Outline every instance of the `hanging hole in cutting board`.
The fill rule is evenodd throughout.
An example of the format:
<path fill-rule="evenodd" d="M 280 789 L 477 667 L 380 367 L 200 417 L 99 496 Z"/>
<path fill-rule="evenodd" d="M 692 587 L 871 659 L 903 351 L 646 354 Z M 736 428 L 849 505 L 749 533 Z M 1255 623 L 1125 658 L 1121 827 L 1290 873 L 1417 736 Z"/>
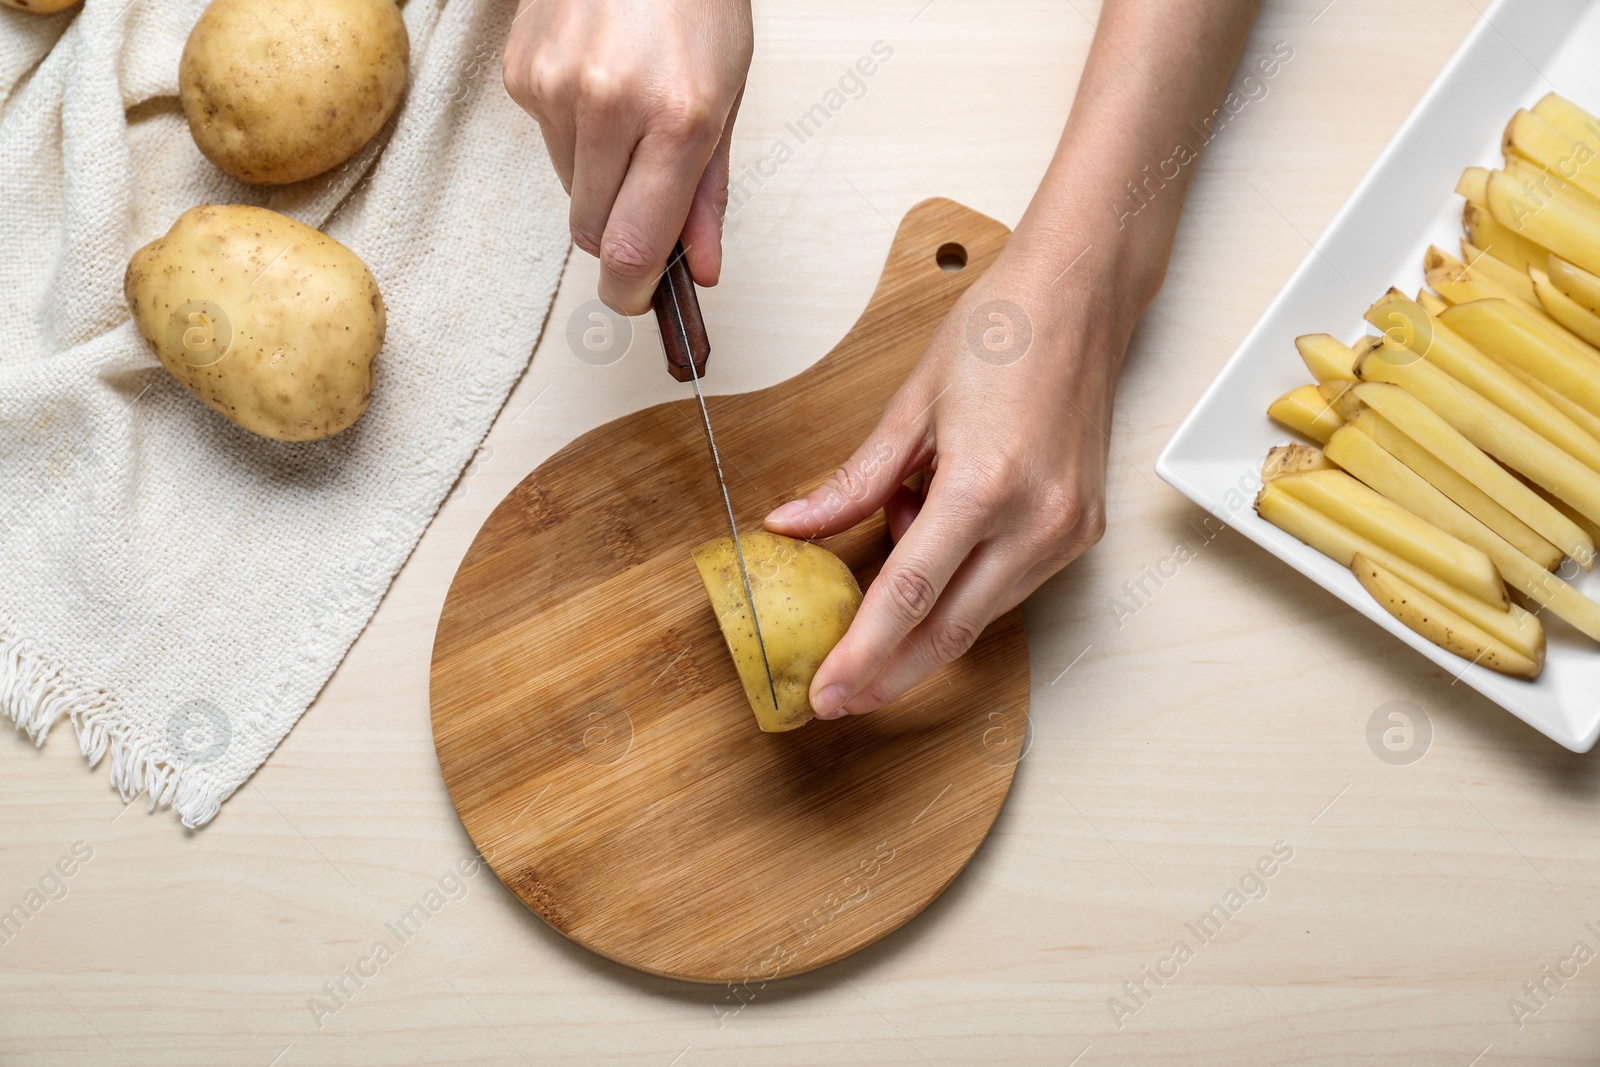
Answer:
<path fill-rule="evenodd" d="M 936 253 L 936 261 L 941 270 L 948 272 L 954 272 L 962 270 L 968 263 L 967 251 L 963 245 L 953 242 L 949 242 L 940 246 Z"/>

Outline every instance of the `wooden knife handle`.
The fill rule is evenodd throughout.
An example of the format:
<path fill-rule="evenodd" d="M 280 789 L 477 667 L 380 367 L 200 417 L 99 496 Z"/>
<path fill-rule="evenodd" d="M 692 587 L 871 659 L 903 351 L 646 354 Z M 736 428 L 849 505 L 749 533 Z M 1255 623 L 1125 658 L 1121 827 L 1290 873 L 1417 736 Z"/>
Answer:
<path fill-rule="evenodd" d="M 699 305 L 695 287 L 680 240 L 675 246 L 666 268 L 653 295 L 652 304 L 660 330 L 668 371 L 677 381 L 687 382 L 696 377 L 703 377 L 710 352 L 709 340 Z"/>

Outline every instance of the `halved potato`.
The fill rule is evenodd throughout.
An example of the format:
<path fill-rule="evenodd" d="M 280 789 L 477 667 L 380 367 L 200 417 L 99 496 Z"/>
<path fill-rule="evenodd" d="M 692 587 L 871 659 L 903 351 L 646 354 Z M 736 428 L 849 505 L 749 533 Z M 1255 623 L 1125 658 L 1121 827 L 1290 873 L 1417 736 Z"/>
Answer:
<path fill-rule="evenodd" d="M 751 531 L 739 535 L 751 589 L 747 598 L 733 538 L 719 538 L 700 544 L 692 553 L 757 721 L 762 731 L 777 732 L 798 728 L 814 717 L 807 694 L 820 664 L 846 632 L 863 598 L 853 574 L 837 556 L 817 545 L 764 531 Z M 750 618 L 751 598 L 760 624 L 760 642 Z M 762 641 L 773 678 L 770 687 L 762 656 Z"/>

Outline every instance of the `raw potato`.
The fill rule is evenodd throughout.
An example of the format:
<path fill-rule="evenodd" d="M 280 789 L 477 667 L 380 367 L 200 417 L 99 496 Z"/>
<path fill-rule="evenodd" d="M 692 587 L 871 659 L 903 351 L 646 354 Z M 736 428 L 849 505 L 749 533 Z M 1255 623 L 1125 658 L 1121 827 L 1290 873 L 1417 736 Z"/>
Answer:
<path fill-rule="evenodd" d="M 1393 501 L 1403 503 L 1410 512 L 1488 554 L 1506 581 L 1537 605 L 1544 606 L 1594 640 L 1600 641 L 1600 604 L 1596 604 L 1471 515 L 1366 435 L 1359 427 L 1351 425 L 1337 432 L 1328 443 L 1325 457 Z"/>
<path fill-rule="evenodd" d="M 1315 384 L 1292 389 L 1269 405 L 1269 416 L 1324 444 L 1322 450 L 1298 444 L 1269 449 L 1255 508 L 1261 518 L 1350 569 L 1368 594 L 1409 629 L 1474 664 L 1527 680 L 1539 677 L 1546 654 L 1543 624 L 1526 606 L 1555 615 L 1600 643 L 1600 604 L 1552 573 L 1566 558 L 1591 569 L 1600 535 L 1600 179 L 1600 119 L 1553 93 L 1514 115 L 1503 138 L 1504 168 L 1467 167 L 1455 188 L 1465 199 L 1461 258 L 1429 245 L 1422 264 L 1427 285 L 1413 300 L 1391 288 L 1364 316 L 1377 330 L 1345 346 L 1329 334 L 1303 334 L 1295 344 Z"/>
<path fill-rule="evenodd" d="M 1305 385 L 1285 394 L 1268 407 L 1269 416 L 1284 425 L 1320 443 L 1324 443 L 1344 423 L 1341 417 L 1323 398 L 1315 385 Z"/>
<path fill-rule="evenodd" d="M 1380 546 L 1387 552 L 1488 603 L 1504 609 L 1509 602 L 1500 574 L 1488 556 L 1407 510 L 1342 470 L 1307 470 L 1295 475 L 1281 477 L 1281 490 L 1311 506 L 1348 529 Z"/>
<path fill-rule="evenodd" d="M 1494 219 L 1485 202 L 1468 200 L 1463 209 L 1463 226 L 1467 237 L 1473 244 L 1511 266 L 1520 269 L 1545 264 L 1550 253 L 1543 246 L 1502 225 Z"/>
<path fill-rule="evenodd" d="M 278 185 L 310 178 L 348 160 L 378 133 L 397 106 L 406 85 L 409 50 L 407 30 L 394 0 L 213 0 L 192 29 L 179 62 L 180 100 L 196 145 L 219 169 L 247 183 Z"/>
<path fill-rule="evenodd" d="M 1312 376 L 1319 383 L 1331 381 L 1356 381 L 1353 371 L 1357 356 L 1356 352 L 1329 334 L 1323 333 L 1302 335 L 1295 340 L 1296 347 Z"/>
<path fill-rule="evenodd" d="M 1391 383 L 1364 381 L 1352 388 L 1357 397 L 1399 430 L 1495 500 L 1588 570 L 1593 565 L 1595 545 L 1582 530 L 1513 476 L 1447 420 L 1411 394 Z"/>
<path fill-rule="evenodd" d="M 1283 479 L 1266 485 L 1258 494 L 1255 506 L 1261 518 L 1348 568 L 1357 554 L 1367 556 L 1506 644 L 1531 657 L 1544 645 L 1543 630 L 1537 618 L 1513 604 L 1507 609 L 1490 604 L 1412 564 L 1348 528 L 1315 507 L 1286 492 Z"/>
<path fill-rule="evenodd" d="M 1536 678 L 1542 669 L 1545 647 L 1541 639 L 1532 657 L 1514 649 L 1363 555 L 1357 554 L 1352 558 L 1351 569 L 1365 590 L 1400 622 L 1433 643 L 1471 662 L 1501 673 L 1528 679 Z"/>
<path fill-rule="evenodd" d="M 1525 424 L 1596 470 L 1600 470 L 1600 443 L 1581 425 L 1574 421 L 1503 366 L 1471 345 L 1463 338 L 1397 290 L 1393 289 L 1367 311 L 1367 320 L 1380 328 L 1395 317 L 1411 317 L 1428 325 L 1423 331 L 1428 341 L 1425 351 L 1428 362 L 1495 403 Z"/>
<path fill-rule="evenodd" d="M 1334 470 L 1334 465 L 1328 461 L 1321 450 L 1298 444 L 1288 444 L 1270 448 L 1262 466 L 1262 479 L 1264 483 L 1312 471 Z"/>
<path fill-rule="evenodd" d="M 375 278 L 359 257 L 331 237 L 277 213 L 252 206 L 200 206 L 183 213 L 166 235 L 141 248 L 131 259 L 125 277 L 125 296 L 138 328 L 169 373 L 197 398 L 246 430 L 273 439 L 303 441 L 325 437 L 347 428 L 366 410 L 374 383 L 374 360 L 383 342 L 387 318 Z"/>
<path fill-rule="evenodd" d="M 740 540 L 773 685 L 769 686 L 732 538 L 721 538 L 705 542 L 693 550 L 693 556 L 760 729 L 771 733 L 794 729 L 814 718 L 807 694 L 817 669 L 847 630 L 861 603 L 862 593 L 852 573 L 837 556 L 817 545 L 760 530 L 741 534 Z M 775 688 L 778 707 L 772 706 Z"/>

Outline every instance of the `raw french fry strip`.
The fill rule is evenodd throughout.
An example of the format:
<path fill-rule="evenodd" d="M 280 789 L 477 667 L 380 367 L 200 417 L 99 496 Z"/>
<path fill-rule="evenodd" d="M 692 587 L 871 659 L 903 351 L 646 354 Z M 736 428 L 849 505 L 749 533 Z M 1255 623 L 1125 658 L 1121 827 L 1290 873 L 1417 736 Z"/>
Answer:
<path fill-rule="evenodd" d="M 1356 381 L 1353 369 L 1357 354 L 1354 350 L 1330 335 L 1324 333 L 1302 335 L 1296 339 L 1296 347 L 1312 376 L 1319 383 L 1330 381 Z"/>
<path fill-rule="evenodd" d="M 1559 565 L 1563 556 L 1561 550 L 1546 540 L 1503 505 L 1397 428 L 1375 411 L 1369 409 L 1358 412 L 1351 423 L 1459 506 L 1547 570 Z"/>
<path fill-rule="evenodd" d="M 1482 199 L 1476 202 L 1469 199 L 1463 209 L 1463 228 L 1468 238 L 1473 244 L 1516 269 L 1525 270 L 1529 265 L 1538 266 L 1545 264 L 1550 253 L 1542 245 L 1502 225 L 1495 220 Z"/>
<path fill-rule="evenodd" d="M 1508 157 L 1515 155 L 1560 175 L 1591 196 L 1600 197 L 1600 161 L 1595 157 L 1600 146 L 1600 130 L 1578 136 L 1556 125 L 1533 111 L 1519 109 L 1508 124 L 1503 139 L 1503 150 Z"/>
<path fill-rule="evenodd" d="M 1411 350 L 1458 381 L 1470 387 L 1594 470 L 1600 471 L 1600 441 L 1505 368 L 1397 290 L 1392 289 L 1366 312 L 1367 321 L 1381 329 L 1395 320 L 1413 322 Z M 1387 356 L 1392 362 L 1406 359 L 1405 351 L 1391 349 Z"/>
<path fill-rule="evenodd" d="M 1551 253 L 1545 260 L 1531 265 L 1546 269 L 1551 282 L 1565 294 L 1590 311 L 1600 314 L 1600 278 L 1593 274 Z"/>
<path fill-rule="evenodd" d="M 1594 543 L 1574 524 L 1488 456 L 1478 446 L 1442 416 L 1419 399 L 1392 382 L 1373 380 L 1352 387 L 1358 398 L 1431 453 L 1478 486 L 1581 565 L 1593 566 Z M 1394 366 L 1369 356 L 1363 363 L 1390 369 Z"/>
<path fill-rule="evenodd" d="M 1600 358 L 1591 355 L 1588 347 L 1569 335 L 1563 336 L 1507 301 L 1483 300 L 1454 306 L 1441 313 L 1437 319 L 1472 344 L 1505 364 L 1518 367 L 1595 415 L 1600 417 Z"/>
<path fill-rule="evenodd" d="M 1353 424 L 1336 431 L 1326 446 L 1325 457 L 1391 500 L 1402 502 L 1410 512 L 1486 553 L 1509 584 L 1538 605 L 1546 608 L 1592 639 L 1600 643 L 1600 605 L 1585 596 L 1460 507 Z"/>
<path fill-rule="evenodd" d="M 1460 241 L 1463 267 L 1468 274 L 1485 278 L 1496 287 L 1509 292 L 1531 304 L 1537 304 L 1535 289 L 1526 271 L 1515 268 L 1494 257 L 1465 238 Z"/>
<path fill-rule="evenodd" d="M 1546 94 L 1532 109 L 1537 115 L 1555 125 L 1574 138 L 1587 139 L 1600 138 L 1600 131 L 1595 116 L 1555 92 Z"/>
<path fill-rule="evenodd" d="M 1426 282 L 1441 294 L 1453 305 L 1482 299 L 1499 298 L 1510 300 L 1529 313 L 1543 315 L 1543 310 L 1537 303 L 1531 282 L 1523 274 L 1522 279 L 1526 284 L 1527 298 L 1514 288 L 1508 288 L 1497 278 L 1482 268 L 1481 262 L 1472 269 L 1435 246 L 1430 246 L 1425 255 L 1424 266 Z"/>
<path fill-rule="evenodd" d="M 1600 316 L 1579 304 L 1553 284 L 1546 273 L 1534 267 L 1530 267 L 1528 272 L 1541 306 L 1546 314 L 1557 323 L 1590 345 L 1600 345 Z"/>
<path fill-rule="evenodd" d="M 1334 466 L 1320 449 L 1298 444 L 1289 444 L 1270 448 L 1262 466 L 1262 478 L 1265 482 L 1317 470 L 1333 470 Z"/>
<path fill-rule="evenodd" d="M 1423 359 L 1408 363 L 1393 363 L 1376 354 L 1362 361 L 1360 371 L 1364 380 L 1397 385 L 1431 409 L 1474 444 L 1520 474 L 1563 499 L 1593 521 L 1600 521 L 1600 473 L 1580 462 L 1492 402 Z"/>
<path fill-rule="evenodd" d="M 1305 385 L 1285 394 L 1269 406 L 1268 413 L 1274 420 L 1320 443 L 1325 441 L 1343 424 L 1343 420 L 1325 401 L 1315 385 Z"/>
<path fill-rule="evenodd" d="M 1496 221 L 1591 272 L 1600 270 L 1600 220 L 1592 218 L 1583 206 L 1552 191 L 1526 188 L 1513 176 L 1501 170 L 1489 174 L 1486 185 L 1487 206 Z"/>
<path fill-rule="evenodd" d="M 1402 507 L 1342 470 L 1312 470 L 1281 477 L 1281 489 L 1385 550 L 1477 598 L 1503 608 L 1509 603 L 1499 572 L 1487 555 Z"/>
<path fill-rule="evenodd" d="M 1376 562 L 1358 553 L 1352 560 L 1351 569 L 1364 589 L 1395 618 L 1414 632 L 1442 648 L 1470 662 L 1500 673 L 1527 679 L 1536 678 L 1542 669 L 1543 648 L 1537 657 L 1528 656 L 1502 642 Z"/>
<path fill-rule="evenodd" d="M 1543 630 L 1536 617 L 1514 605 L 1506 611 L 1473 596 L 1398 557 L 1286 492 L 1279 481 L 1265 485 L 1257 497 L 1256 508 L 1261 517 L 1347 568 L 1358 553 L 1373 560 L 1517 651 L 1533 659 L 1544 643 Z"/>

